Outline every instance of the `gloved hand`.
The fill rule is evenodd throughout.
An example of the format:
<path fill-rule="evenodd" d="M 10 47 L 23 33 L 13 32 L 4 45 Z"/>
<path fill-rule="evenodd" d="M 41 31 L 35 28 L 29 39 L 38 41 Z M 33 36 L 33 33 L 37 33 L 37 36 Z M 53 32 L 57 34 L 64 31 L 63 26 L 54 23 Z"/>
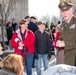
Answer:
<path fill-rule="evenodd" d="M 51 59 L 51 55 L 48 54 L 48 55 L 47 59 L 50 60 Z"/>
<path fill-rule="evenodd" d="M 37 59 L 37 61 L 39 57 L 38 56 L 37 52 L 36 51 L 35 53 L 34 56 L 35 54 L 35 59 Z"/>

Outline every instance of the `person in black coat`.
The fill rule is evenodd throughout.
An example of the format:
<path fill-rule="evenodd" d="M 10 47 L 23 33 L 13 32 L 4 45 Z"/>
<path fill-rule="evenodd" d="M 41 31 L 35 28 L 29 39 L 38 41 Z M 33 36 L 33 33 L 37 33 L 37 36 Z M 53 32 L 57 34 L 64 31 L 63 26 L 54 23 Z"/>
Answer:
<path fill-rule="evenodd" d="M 37 25 L 36 24 L 36 18 L 33 16 L 31 16 L 30 19 L 30 23 L 28 25 L 28 29 L 33 31 L 35 33 L 38 29 Z"/>
<path fill-rule="evenodd" d="M 12 26 L 15 33 L 16 30 L 18 25 L 17 24 L 15 21 L 15 18 L 13 18 L 12 21 Z"/>
<path fill-rule="evenodd" d="M 8 45 L 10 45 L 10 42 L 12 38 L 12 36 L 14 32 L 12 25 L 12 24 L 13 23 L 9 22 L 8 21 L 6 31 L 7 33 Z"/>
<path fill-rule="evenodd" d="M 48 33 L 44 30 L 45 28 L 45 24 L 43 22 L 39 21 L 37 24 L 39 29 L 37 29 L 39 30 L 35 32 L 36 39 L 35 46 L 35 50 L 36 48 L 35 52 L 36 64 L 37 68 L 36 66 L 37 75 L 41 75 L 41 61 L 42 63 L 41 59 L 43 59 L 44 69 L 44 70 L 48 69 L 48 61 L 51 57 L 51 46 L 50 37 Z"/>
<path fill-rule="evenodd" d="M 28 25 L 28 29 L 34 32 L 35 33 L 38 29 L 37 25 L 36 24 L 36 18 L 33 16 L 30 17 L 30 20 L 30 21 Z M 32 68 L 36 67 L 35 66 L 35 57 L 33 60 Z M 28 22 L 29 20 L 28 17 L 29 19 L 29 16 L 26 16 L 25 19 L 28 19 Z"/>

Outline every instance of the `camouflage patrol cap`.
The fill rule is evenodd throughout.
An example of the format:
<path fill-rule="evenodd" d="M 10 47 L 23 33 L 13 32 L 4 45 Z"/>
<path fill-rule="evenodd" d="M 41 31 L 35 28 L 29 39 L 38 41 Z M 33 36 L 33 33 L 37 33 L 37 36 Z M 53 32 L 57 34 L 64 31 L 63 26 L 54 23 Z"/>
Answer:
<path fill-rule="evenodd" d="M 58 6 L 60 10 L 66 10 L 70 9 L 73 5 L 72 3 L 68 3 L 64 1 L 62 2 L 60 2 Z"/>

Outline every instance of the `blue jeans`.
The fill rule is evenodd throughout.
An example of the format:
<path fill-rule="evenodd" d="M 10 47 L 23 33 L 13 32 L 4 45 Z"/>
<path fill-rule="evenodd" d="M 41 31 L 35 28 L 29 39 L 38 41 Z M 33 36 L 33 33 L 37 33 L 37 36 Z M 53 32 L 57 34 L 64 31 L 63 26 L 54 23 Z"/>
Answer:
<path fill-rule="evenodd" d="M 33 59 L 32 68 L 36 67 L 35 66 L 35 55 Z"/>
<path fill-rule="evenodd" d="M 27 56 L 25 60 L 25 63 L 27 75 L 32 75 L 32 66 L 34 55 L 35 54 L 30 55 L 28 51 L 27 54 Z"/>
<path fill-rule="evenodd" d="M 38 54 L 38 58 L 39 57 L 37 61 L 36 59 L 36 67 L 37 75 L 41 75 L 41 61 L 42 63 L 41 59 L 43 59 L 44 70 L 46 70 L 48 67 L 48 58 L 47 60 L 48 54 Z"/>

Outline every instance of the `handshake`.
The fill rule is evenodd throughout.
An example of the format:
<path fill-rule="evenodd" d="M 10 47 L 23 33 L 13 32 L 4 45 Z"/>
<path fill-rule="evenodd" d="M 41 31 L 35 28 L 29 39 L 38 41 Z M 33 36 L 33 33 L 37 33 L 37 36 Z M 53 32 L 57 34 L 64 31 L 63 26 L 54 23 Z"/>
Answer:
<path fill-rule="evenodd" d="M 19 44 L 19 45 L 18 49 L 22 50 L 24 45 L 19 39 L 20 38 L 16 38 L 15 41 L 16 42 L 20 43 Z"/>

